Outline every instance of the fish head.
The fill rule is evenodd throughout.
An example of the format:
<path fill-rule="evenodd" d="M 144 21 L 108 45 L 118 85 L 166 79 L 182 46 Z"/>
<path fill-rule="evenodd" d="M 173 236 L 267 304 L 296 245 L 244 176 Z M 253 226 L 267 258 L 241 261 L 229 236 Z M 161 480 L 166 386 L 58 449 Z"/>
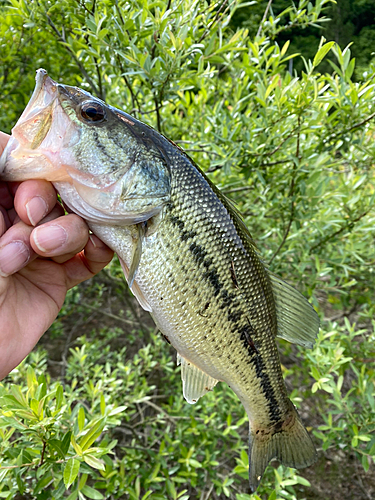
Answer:
<path fill-rule="evenodd" d="M 74 211 L 88 220 L 95 222 L 111 221 L 115 224 L 134 224 L 148 219 L 159 212 L 170 197 L 170 172 L 169 159 L 155 131 L 123 112 L 107 104 L 82 89 L 57 83 L 50 78 L 45 70 L 39 69 L 37 73 L 35 90 L 27 106 L 12 131 L 12 135 L 0 159 L 0 179 L 8 181 L 21 181 L 29 179 L 43 179 L 53 182 L 65 203 Z"/>

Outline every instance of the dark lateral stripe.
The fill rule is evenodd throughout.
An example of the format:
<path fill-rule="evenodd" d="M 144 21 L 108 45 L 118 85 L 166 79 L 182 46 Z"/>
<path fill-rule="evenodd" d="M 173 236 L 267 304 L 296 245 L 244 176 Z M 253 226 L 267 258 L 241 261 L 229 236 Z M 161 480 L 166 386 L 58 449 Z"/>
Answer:
<path fill-rule="evenodd" d="M 266 398 L 272 422 L 276 422 L 280 421 L 282 415 L 277 401 L 275 395 L 275 393 L 270 381 L 268 374 L 265 369 L 264 363 L 261 355 L 256 355 L 251 358 L 250 362 L 255 366 L 256 376 L 260 379 L 260 383 L 263 391 Z"/>
<path fill-rule="evenodd" d="M 241 336 L 240 338 L 249 355 L 250 360 L 249 361 L 255 368 L 257 378 L 260 379 L 260 384 L 266 399 L 270 414 L 271 422 L 278 422 L 281 417 L 281 412 L 276 398 L 274 389 L 272 385 L 263 360 L 262 356 L 258 351 L 256 343 L 253 339 L 255 333 L 250 322 L 242 327 L 238 329 Z"/>
<path fill-rule="evenodd" d="M 190 245 L 189 249 L 198 265 L 203 265 L 206 269 L 202 274 L 203 278 L 207 280 L 212 286 L 216 297 L 220 294 L 220 298 L 222 302 L 221 306 L 223 309 L 228 308 L 228 321 L 233 324 L 232 332 L 239 334 L 245 348 L 249 355 L 249 362 L 254 366 L 257 378 L 260 380 L 260 384 L 268 405 L 271 422 L 280 422 L 281 414 L 274 390 L 264 364 L 262 357 L 252 339 L 255 336 L 252 327 L 250 323 L 241 328 L 238 324 L 242 315 L 242 311 L 234 309 L 230 310 L 230 306 L 236 294 L 228 293 L 220 279 L 217 270 L 213 265 L 212 258 L 208 256 L 208 252 L 200 245 L 193 241 Z M 196 236 L 195 231 L 187 231 L 184 222 L 175 216 L 171 216 L 170 219 L 173 225 L 179 229 L 181 241 L 186 241 L 189 237 L 193 238 Z"/>

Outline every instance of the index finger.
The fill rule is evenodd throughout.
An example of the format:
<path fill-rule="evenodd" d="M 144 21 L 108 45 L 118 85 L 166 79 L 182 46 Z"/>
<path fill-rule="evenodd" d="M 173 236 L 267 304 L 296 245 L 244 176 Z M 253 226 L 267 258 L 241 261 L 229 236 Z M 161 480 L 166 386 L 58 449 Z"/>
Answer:
<path fill-rule="evenodd" d="M 57 200 L 57 195 L 54 188 L 50 182 L 42 180 L 29 180 L 21 183 L 18 187 L 15 195 L 14 204 L 17 213 L 24 223 L 34 226 L 44 218 L 55 207 Z"/>

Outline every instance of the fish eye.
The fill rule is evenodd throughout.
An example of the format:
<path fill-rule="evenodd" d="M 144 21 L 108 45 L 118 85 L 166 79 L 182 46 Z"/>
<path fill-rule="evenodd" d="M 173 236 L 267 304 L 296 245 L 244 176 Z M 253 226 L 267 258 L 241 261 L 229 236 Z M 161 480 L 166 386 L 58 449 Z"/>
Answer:
<path fill-rule="evenodd" d="M 105 120 L 106 116 L 105 110 L 103 106 L 99 103 L 95 101 L 86 101 L 81 105 L 80 112 L 82 118 L 86 121 L 91 122 L 95 122 L 97 123 Z"/>

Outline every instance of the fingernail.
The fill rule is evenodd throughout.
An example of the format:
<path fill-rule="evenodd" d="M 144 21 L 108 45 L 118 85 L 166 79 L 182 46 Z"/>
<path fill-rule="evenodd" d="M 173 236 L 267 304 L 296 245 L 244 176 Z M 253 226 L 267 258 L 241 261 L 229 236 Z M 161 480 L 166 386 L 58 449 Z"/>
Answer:
<path fill-rule="evenodd" d="M 94 238 L 93 239 L 93 234 L 92 236 L 90 233 L 89 238 L 91 242 L 95 249 L 96 247 L 97 249 L 97 245 Z"/>
<path fill-rule="evenodd" d="M 35 229 L 32 234 L 37 247 L 41 252 L 48 253 L 52 251 L 56 250 L 66 243 L 68 236 L 66 230 L 62 226 L 55 224 L 57 225 L 40 226 Z"/>
<path fill-rule="evenodd" d="M 30 252 L 27 246 L 21 241 L 15 241 L 8 244 L 1 248 L 0 249 L 0 276 L 6 277 L 16 272 L 22 268 L 29 260 L 30 256 Z"/>
<path fill-rule="evenodd" d="M 48 209 L 47 205 L 44 199 L 40 196 L 36 196 L 29 201 L 26 205 L 26 209 L 28 217 L 32 225 L 34 226 L 47 215 Z"/>

